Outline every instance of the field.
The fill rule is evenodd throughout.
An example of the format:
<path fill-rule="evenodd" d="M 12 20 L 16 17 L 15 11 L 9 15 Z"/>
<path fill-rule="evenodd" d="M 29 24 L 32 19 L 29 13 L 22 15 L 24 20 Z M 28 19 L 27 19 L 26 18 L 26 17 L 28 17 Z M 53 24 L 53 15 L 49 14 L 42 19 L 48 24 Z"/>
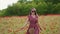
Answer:
<path fill-rule="evenodd" d="M 10 17 L 6 16 L 7 17 L 0 17 L 0 34 L 26 34 L 26 32 L 28 28 L 27 26 L 29 25 L 29 24 L 23 29 L 25 30 L 20 30 L 16 32 L 15 31 L 24 25 L 24 24 L 26 20 L 27 16 L 14 16 Z M 60 34 L 60 16 L 56 15 L 49 15 L 45 16 L 41 15 L 43 16 L 39 16 L 38 20 L 39 20 L 40 27 L 42 28 L 42 32 L 41 30 L 40 34 Z"/>

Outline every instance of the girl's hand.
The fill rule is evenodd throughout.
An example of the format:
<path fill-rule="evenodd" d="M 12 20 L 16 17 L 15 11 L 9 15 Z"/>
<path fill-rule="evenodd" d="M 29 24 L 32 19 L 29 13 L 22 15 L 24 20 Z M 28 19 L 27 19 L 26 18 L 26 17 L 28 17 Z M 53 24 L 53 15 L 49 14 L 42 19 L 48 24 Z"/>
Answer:
<path fill-rule="evenodd" d="M 42 31 L 42 29 L 40 27 L 39 30 L 40 34 Z"/>
<path fill-rule="evenodd" d="M 19 28 L 14 32 L 17 32 L 23 30 L 25 28 Z"/>
<path fill-rule="evenodd" d="M 40 32 L 42 29 L 38 23 L 37 22 L 37 27 L 38 25 Z"/>
<path fill-rule="evenodd" d="M 20 29 L 23 30 L 25 28 L 23 27 Z"/>
<path fill-rule="evenodd" d="M 42 31 L 41 27 L 39 27 L 39 30 Z"/>
<path fill-rule="evenodd" d="M 22 29 L 18 29 L 14 32 L 17 32 L 21 30 Z"/>

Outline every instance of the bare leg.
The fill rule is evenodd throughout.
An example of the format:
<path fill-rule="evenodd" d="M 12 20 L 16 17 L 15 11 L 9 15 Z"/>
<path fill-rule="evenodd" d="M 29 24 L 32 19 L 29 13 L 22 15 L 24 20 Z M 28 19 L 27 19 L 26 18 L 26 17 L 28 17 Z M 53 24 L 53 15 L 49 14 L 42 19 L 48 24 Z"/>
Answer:
<path fill-rule="evenodd" d="M 30 28 L 29 31 L 30 34 L 34 34 L 34 28 Z"/>

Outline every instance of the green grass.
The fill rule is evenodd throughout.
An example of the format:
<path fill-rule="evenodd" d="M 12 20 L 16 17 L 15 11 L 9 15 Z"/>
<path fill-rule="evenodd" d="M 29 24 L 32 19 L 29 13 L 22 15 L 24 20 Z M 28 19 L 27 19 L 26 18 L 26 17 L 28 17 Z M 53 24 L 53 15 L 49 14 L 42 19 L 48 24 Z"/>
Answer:
<path fill-rule="evenodd" d="M 20 30 L 20 31 L 14 33 L 13 31 L 16 31 L 18 28 L 22 27 L 24 24 L 27 17 L 26 16 L 25 17 L 13 16 L 12 17 L 0 17 L 0 34 L 25 34 L 27 30 L 27 28 L 25 28 L 24 30 Z M 40 27 L 43 29 L 40 34 L 60 34 L 60 16 L 58 16 L 56 15 L 56 16 L 39 16 L 38 20 L 39 20 Z M 12 30 L 14 30 L 12 31 Z"/>

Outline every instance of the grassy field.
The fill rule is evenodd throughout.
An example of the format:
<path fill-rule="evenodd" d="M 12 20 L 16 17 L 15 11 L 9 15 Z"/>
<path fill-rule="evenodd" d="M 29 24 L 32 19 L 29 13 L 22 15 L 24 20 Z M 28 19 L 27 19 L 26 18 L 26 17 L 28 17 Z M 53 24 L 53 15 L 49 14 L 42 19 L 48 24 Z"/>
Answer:
<path fill-rule="evenodd" d="M 28 28 L 27 26 L 29 25 L 29 24 L 26 26 L 27 27 L 23 29 L 25 30 L 19 30 L 21 31 L 13 32 L 15 31 L 19 28 L 23 26 L 26 20 L 27 16 L 20 16 L 22 17 L 18 16 L 13 16 L 11 17 L 0 17 L 0 34 L 25 34 Z M 40 26 L 42 29 L 43 29 L 40 34 L 60 34 L 60 16 L 56 15 L 51 15 L 53 16 L 39 16 L 39 20 L 38 18 Z"/>

